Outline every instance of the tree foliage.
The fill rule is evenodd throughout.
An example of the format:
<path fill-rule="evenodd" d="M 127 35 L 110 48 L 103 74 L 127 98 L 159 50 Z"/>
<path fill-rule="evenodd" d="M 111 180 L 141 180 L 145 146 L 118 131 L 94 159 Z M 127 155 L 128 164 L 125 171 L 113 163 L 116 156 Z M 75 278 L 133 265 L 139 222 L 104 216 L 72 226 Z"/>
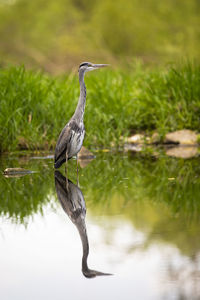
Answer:
<path fill-rule="evenodd" d="M 133 0 L 118 0 L 114 2 L 110 0 L 95 1 L 87 0 L 48 0 L 36 0 L 32 1 L 24 0 L 9 1 L 5 0 L 0 2 L 1 62 L 22 62 L 32 66 L 40 66 L 49 71 L 54 73 L 62 72 L 76 63 L 84 60 L 121 61 L 132 61 L 133 57 L 139 57 L 147 61 L 154 61 L 158 62 L 175 59 L 182 56 L 199 58 L 200 40 L 200 5 L 198 1 L 179 0 L 175 1 L 169 0 L 162 1 L 152 0 L 143 1 Z"/>

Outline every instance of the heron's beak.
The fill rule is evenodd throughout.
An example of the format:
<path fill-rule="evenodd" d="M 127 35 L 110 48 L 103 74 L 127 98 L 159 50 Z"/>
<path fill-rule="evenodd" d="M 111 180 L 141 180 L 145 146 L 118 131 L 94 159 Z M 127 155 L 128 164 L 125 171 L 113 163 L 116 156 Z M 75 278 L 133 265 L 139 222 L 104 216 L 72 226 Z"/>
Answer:
<path fill-rule="evenodd" d="M 101 68 L 109 66 L 109 64 L 93 64 L 92 67 L 96 69 L 99 68 Z"/>

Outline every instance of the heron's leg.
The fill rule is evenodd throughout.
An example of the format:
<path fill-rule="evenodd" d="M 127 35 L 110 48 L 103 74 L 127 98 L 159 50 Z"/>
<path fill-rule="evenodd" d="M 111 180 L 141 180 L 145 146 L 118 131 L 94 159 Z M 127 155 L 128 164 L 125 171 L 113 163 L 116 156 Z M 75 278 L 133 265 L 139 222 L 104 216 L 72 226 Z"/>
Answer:
<path fill-rule="evenodd" d="M 77 185 L 79 188 L 79 183 L 78 170 L 78 154 L 76 155 L 77 169 Z"/>
<path fill-rule="evenodd" d="M 65 168 L 66 182 L 66 188 L 68 192 L 68 180 L 67 171 L 68 159 L 68 155 L 66 150 L 66 161 Z"/>

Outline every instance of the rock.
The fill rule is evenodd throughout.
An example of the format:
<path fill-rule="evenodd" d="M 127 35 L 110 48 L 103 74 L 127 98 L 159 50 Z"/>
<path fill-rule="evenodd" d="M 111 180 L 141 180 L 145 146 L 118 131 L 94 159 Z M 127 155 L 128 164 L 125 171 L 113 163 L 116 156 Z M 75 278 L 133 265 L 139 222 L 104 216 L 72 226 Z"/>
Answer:
<path fill-rule="evenodd" d="M 148 138 L 147 138 L 142 134 L 135 134 L 135 135 L 128 137 L 125 139 L 125 142 L 129 144 L 144 144 L 146 140 L 150 139 Z"/>
<path fill-rule="evenodd" d="M 12 174 L 15 173 L 13 174 L 20 173 L 31 173 L 31 171 L 26 169 L 20 168 L 7 168 L 4 170 L 4 174 Z"/>
<path fill-rule="evenodd" d="M 126 151 L 141 152 L 143 148 L 141 144 L 139 145 L 130 144 L 126 143 L 124 146 L 124 150 L 126 153 Z"/>
<path fill-rule="evenodd" d="M 179 158 L 183 158 L 185 159 L 194 157 L 198 155 L 198 147 L 192 146 L 182 147 L 184 146 L 176 146 L 178 147 L 174 147 L 167 150 L 166 153 L 169 156 Z"/>
<path fill-rule="evenodd" d="M 20 168 L 6 168 L 3 173 L 5 177 L 18 177 L 23 176 L 29 174 L 34 172 L 26 169 Z"/>
<path fill-rule="evenodd" d="M 83 146 L 82 147 L 78 155 L 78 161 L 81 168 L 83 168 L 87 166 L 95 157 L 95 155 Z"/>
<path fill-rule="evenodd" d="M 88 164 L 92 162 L 93 159 L 86 159 L 82 160 L 78 160 L 79 164 L 81 168 L 85 168 Z"/>
<path fill-rule="evenodd" d="M 78 155 L 78 159 L 80 160 L 87 159 L 93 159 L 95 157 L 94 154 L 87 149 L 83 146 L 82 147 Z"/>
<path fill-rule="evenodd" d="M 21 150 L 27 150 L 28 148 L 28 144 L 27 140 L 23 137 L 18 137 L 18 145 Z"/>
<path fill-rule="evenodd" d="M 150 139 L 150 144 L 158 144 L 160 141 L 160 135 L 156 132 L 154 132 Z"/>
<path fill-rule="evenodd" d="M 196 145 L 198 142 L 198 134 L 191 130 L 189 130 L 183 129 L 185 130 L 181 130 L 169 133 L 166 134 L 164 142 L 167 143 L 175 143 L 183 145 Z"/>
<path fill-rule="evenodd" d="M 54 155 L 47 155 L 45 156 L 32 156 L 31 159 L 35 159 L 38 160 L 36 159 L 41 160 L 44 159 L 42 160 L 50 159 L 54 159 Z"/>

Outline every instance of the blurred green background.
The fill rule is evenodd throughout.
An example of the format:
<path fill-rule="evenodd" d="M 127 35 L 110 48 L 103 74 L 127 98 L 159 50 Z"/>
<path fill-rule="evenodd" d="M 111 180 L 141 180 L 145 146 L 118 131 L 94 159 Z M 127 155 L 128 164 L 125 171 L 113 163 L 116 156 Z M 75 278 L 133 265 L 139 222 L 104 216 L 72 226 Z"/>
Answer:
<path fill-rule="evenodd" d="M 161 64 L 183 58 L 200 60 L 200 2 L 196 0 L 166 0 L 162 1 L 154 0 L 139 1 L 135 0 L 118 0 L 114 1 L 108 0 L 47 0 L 0 0 L 0 34 L 1 38 L 0 57 L 0 62 L 2 66 L 15 63 L 22 63 L 29 67 L 37 67 L 54 74 L 59 74 L 77 65 L 82 61 L 108 62 L 114 65 L 122 66 L 131 64 L 135 59 L 140 59 L 148 64 Z"/>

